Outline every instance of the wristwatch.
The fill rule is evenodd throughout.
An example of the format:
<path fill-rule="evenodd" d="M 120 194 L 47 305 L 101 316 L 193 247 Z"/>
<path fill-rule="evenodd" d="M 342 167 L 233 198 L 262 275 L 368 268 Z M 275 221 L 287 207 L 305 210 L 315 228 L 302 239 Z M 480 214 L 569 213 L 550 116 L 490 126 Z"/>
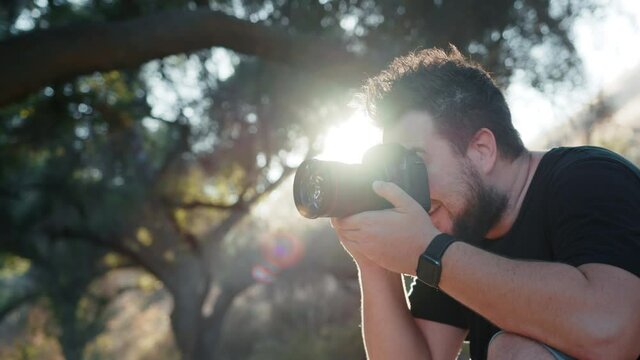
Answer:
<path fill-rule="evenodd" d="M 420 255 L 416 272 L 417 278 L 424 283 L 437 289 L 440 280 L 442 267 L 441 260 L 446 250 L 456 239 L 450 235 L 442 233 L 434 237 L 433 239 L 424 252 Z"/>

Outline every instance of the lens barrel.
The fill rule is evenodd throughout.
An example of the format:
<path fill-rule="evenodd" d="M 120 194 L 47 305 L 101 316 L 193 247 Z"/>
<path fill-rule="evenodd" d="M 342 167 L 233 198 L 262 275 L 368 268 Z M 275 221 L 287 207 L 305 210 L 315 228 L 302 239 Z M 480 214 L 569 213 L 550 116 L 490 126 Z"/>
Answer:
<path fill-rule="evenodd" d="M 355 165 L 331 161 L 324 161 L 313 159 L 304 161 L 297 170 L 294 180 L 294 201 L 297 209 L 304 216 L 311 219 L 319 217 L 342 217 L 364 211 L 385 209 L 393 207 L 390 203 L 373 192 L 372 183 L 377 180 L 394 182 L 423 206 L 427 211 L 430 206 L 428 187 L 427 171 L 421 158 L 414 152 L 407 150 L 399 144 L 382 144 L 369 149 L 363 158 L 363 163 Z"/>

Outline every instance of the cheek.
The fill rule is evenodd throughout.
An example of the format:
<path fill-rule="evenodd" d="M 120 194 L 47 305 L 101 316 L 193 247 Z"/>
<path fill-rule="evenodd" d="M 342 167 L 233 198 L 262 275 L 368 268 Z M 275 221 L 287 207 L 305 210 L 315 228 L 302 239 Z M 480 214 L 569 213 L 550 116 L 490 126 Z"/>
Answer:
<path fill-rule="evenodd" d="M 442 202 L 447 191 L 447 184 L 441 180 L 441 178 L 434 175 L 429 177 L 429 183 L 428 185 L 430 194 L 430 198 L 438 202 Z"/>
<path fill-rule="evenodd" d="M 468 185 L 462 180 L 464 176 L 454 173 L 450 173 L 447 177 L 434 179 L 433 185 L 429 187 L 432 192 L 430 197 L 434 200 L 441 203 L 450 217 L 459 214 L 466 205 L 466 195 L 468 192 Z"/>
<path fill-rule="evenodd" d="M 458 175 L 451 169 L 438 164 L 435 164 L 428 166 L 429 188 L 432 199 L 444 202 L 453 195 L 456 191 Z"/>

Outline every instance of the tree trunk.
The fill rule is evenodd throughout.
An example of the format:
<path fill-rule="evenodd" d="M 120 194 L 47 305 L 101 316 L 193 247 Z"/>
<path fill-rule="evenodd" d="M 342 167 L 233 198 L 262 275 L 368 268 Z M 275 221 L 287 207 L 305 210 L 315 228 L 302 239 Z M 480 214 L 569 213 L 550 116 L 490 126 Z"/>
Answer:
<path fill-rule="evenodd" d="M 180 297 L 174 296 L 174 307 L 171 314 L 171 324 L 176 343 L 184 360 L 194 359 L 195 350 L 197 339 L 200 336 L 199 331 L 199 326 L 201 319 L 200 311 L 202 304 L 196 296 L 189 298 L 184 296 Z"/>
<path fill-rule="evenodd" d="M 176 343 L 184 360 L 195 359 L 194 356 L 197 340 L 200 335 L 202 317 L 202 310 L 205 299 L 210 287 L 210 282 L 201 261 L 195 257 L 185 257 L 182 261 L 179 266 L 175 267 L 171 278 L 160 279 L 172 295 L 174 304 L 171 316 L 171 324 Z"/>
<path fill-rule="evenodd" d="M 61 333 L 59 337 L 59 342 L 66 360 L 81 360 L 83 357 L 83 351 L 86 344 L 85 338 L 78 327 L 78 320 L 75 314 L 77 310 L 79 299 L 66 299 L 67 302 L 62 301 L 57 304 L 59 306 L 58 313 L 58 323 L 61 328 Z"/>
<path fill-rule="evenodd" d="M 202 324 L 201 331 L 199 332 L 194 355 L 194 359 L 214 359 L 217 354 L 218 348 L 221 338 L 225 318 L 232 306 L 234 300 L 241 291 L 239 290 L 223 290 L 217 297 L 212 313 L 207 317 L 202 319 Z"/>

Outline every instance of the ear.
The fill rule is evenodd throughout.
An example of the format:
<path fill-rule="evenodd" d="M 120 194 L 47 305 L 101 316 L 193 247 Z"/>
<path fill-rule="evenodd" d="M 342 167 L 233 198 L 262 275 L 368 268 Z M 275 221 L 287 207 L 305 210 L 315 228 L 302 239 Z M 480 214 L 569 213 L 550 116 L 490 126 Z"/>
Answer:
<path fill-rule="evenodd" d="M 481 128 L 472 137 L 468 145 L 467 152 L 467 156 L 480 172 L 484 174 L 487 174 L 491 172 L 495 166 L 498 154 L 496 141 L 493 132 L 486 128 Z"/>

